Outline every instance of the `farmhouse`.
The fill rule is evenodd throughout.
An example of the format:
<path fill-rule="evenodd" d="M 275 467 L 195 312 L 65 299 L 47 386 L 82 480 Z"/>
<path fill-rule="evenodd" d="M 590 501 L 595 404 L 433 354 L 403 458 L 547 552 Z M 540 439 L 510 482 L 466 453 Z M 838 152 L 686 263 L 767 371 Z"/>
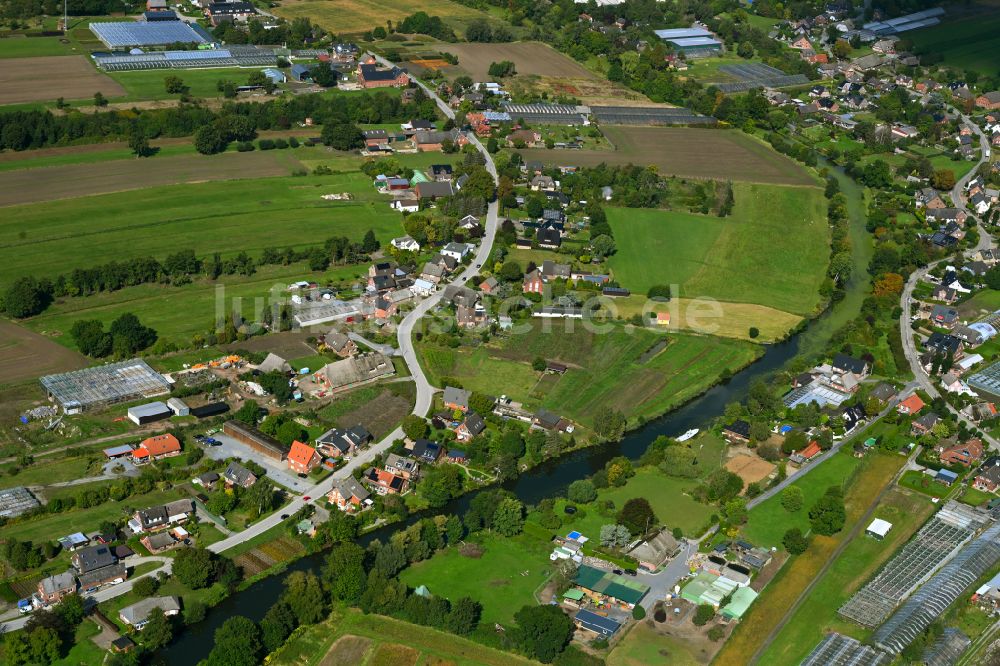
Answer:
<path fill-rule="evenodd" d="M 994 91 L 992 92 L 984 93 L 976 98 L 975 103 L 977 107 L 987 110 L 995 110 L 1000 109 L 1000 91 Z"/>
<path fill-rule="evenodd" d="M 364 88 L 391 87 L 404 87 L 409 85 L 410 80 L 406 70 L 396 67 L 385 69 L 380 69 L 376 64 L 360 64 L 357 71 L 358 83 Z"/>
<path fill-rule="evenodd" d="M 349 357 L 357 353 L 358 349 L 356 343 L 350 339 L 348 335 L 336 329 L 331 329 L 324 337 L 323 341 L 325 345 L 339 356 L 343 358 Z"/>
<path fill-rule="evenodd" d="M 253 4 L 247 2 L 233 1 L 212 3 L 205 8 L 204 12 L 213 27 L 216 27 L 223 23 L 231 23 L 235 21 L 245 22 L 251 17 L 257 14 L 257 11 Z"/>
<path fill-rule="evenodd" d="M 74 593 L 77 588 L 77 583 L 76 579 L 71 572 L 65 572 L 42 579 L 38 584 L 37 589 L 38 596 L 46 605 L 57 603 L 70 594 Z"/>
<path fill-rule="evenodd" d="M 415 131 L 413 140 L 418 150 L 425 152 L 439 152 L 443 150 L 445 140 L 449 141 L 458 147 L 462 147 L 468 143 L 468 139 L 460 132 L 456 129 L 448 131 L 428 130 Z"/>
<path fill-rule="evenodd" d="M 180 455 L 181 449 L 180 443 L 174 435 L 167 433 L 166 434 L 158 435 L 145 439 L 138 447 L 131 452 L 132 458 L 136 464 Z"/>
<path fill-rule="evenodd" d="M 680 549 L 680 544 L 667 530 L 662 530 L 654 536 L 642 542 L 629 551 L 628 555 L 637 561 L 640 566 L 652 572 L 656 570 L 668 560 L 676 556 Z"/>
<path fill-rule="evenodd" d="M 984 449 L 982 441 L 978 439 L 971 439 L 963 443 L 958 443 L 942 448 L 939 453 L 939 458 L 943 464 L 950 466 L 958 464 L 968 468 L 983 457 Z"/>
<path fill-rule="evenodd" d="M 357 356 L 328 364 L 314 374 L 315 381 L 329 390 L 339 390 L 367 383 L 394 374 L 395 370 L 391 359 L 379 353 L 374 353 L 361 356 Z"/>

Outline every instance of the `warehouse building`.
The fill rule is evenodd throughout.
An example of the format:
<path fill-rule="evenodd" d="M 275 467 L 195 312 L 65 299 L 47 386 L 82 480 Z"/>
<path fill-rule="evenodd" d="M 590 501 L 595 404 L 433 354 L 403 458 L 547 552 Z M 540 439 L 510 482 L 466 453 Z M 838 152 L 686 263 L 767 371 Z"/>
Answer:
<path fill-rule="evenodd" d="M 164 403 L 159 401 L 131 407 L 127 411 L 127 418 L 138 425 L 144 425 L 153 422 L 169 418 L 175 413 Z"/>
<path fill-rule="evenodd" d="M 656 30 L 655 34 L 663 40 L 673 46 L 675 51 L 684 53 L 687 58 L 694 58 L 705 57 L 721 53 L 723 47 L 722 42 L 714 38 L 711 32 L 702 28 L 679 28 L 675 29 Z"/>
<path fill-rule="evenodd" d="M 140 359 L 124 361 L 60 374 L 43 376 L 39 380 L 50 400 L 57 402 L 67 414 L 73 414 L 114 404 L 163 395 L 170 392 L 171 384 L 164 376 L 156 372 Z"/>
<path fill-rule="evenodd" d="M 223 433 L 248 446 L 255 451 L 280 463 L 285 460 L 288 450 L 282 443 L 255 428 L 234 420 L 230 420 L 223 425 Z"/>

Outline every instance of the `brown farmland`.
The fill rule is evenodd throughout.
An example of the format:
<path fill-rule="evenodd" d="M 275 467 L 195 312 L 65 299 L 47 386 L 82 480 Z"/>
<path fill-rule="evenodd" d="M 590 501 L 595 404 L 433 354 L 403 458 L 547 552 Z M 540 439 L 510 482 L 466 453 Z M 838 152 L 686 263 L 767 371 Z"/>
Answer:
<path fill-rule="evenodd" d="M 97 71 L 87 60 L 86 56 L 46 56 L 40 57 L 5 59 L 0 70 L 0 104 L 10 104 L 53 100 L 61 96 L 67 100 L 88 98 L 100 91 L 105 97 L 117 97 L 125 94 L 124 88 L 111 78 Z"/>
<path fill-rule="evenodd" d="M 84 367 L 89 363 L 84 356 L 61 345 L 42 335 L 28 330 L 8 321 L 0 320 L 0 385 L 17 382 L 44 375 L 68 371 Z"/>
<path fill-rule="evenodd" d="M 278 151 L 240 153 L 234 152 L 208 156 L 195 154 L 157 158 L 118 160 L 87 164 L 53 166 L 0 172 L 0 206 L 6 206 L 109 193 L 173 184 L 289 175 L 292 169 L 301 166 L 295 159 Z"/>
<path fill-rule="evenodd" d="M 459 66 L 470 74 L 475 80 L 482 81 L 491 80 L 488 73 L 489 65 L 494 62 L 507 61 L 513 62 L 518 75 L 531 75 L 567 78 L 598 78 L 596 75 L 566 56 L 539 42 L 489 43 L 434 44 L 437 50 L 457 55 L 459 59 Z"/>
<path fill-rule="evenodd" d="M 616 149 L 612 151 L 579 151 L 536 149 L 527 149 L 520 151 L 525 160 L 536 160 L 555 165 L 594 166 L 603 162 L 612 165 L 656 165 L 663 174 L 694 178 L 728 179 L 751 182 L 792 185 L 816 185 L 815 181 L 798 164 L 761 143 L 738 132 L 718 129 L 649 127 L 635 126 L 605 126 L 601 129 Z"/>

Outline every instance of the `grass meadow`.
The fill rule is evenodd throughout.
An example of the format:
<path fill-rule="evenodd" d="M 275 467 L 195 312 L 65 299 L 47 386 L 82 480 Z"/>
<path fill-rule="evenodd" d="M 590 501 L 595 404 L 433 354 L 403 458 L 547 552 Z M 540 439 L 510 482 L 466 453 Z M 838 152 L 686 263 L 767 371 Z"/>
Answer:
<path fill-rule="evenodd" d="M 872 518 L 881 518 L 893 523 L 893 528 L 883 541 L 878 541 L 861 532 L 852 540 L 790 619 L 761 658 L 762 663 L 793 666 L 801 662 L 827 632 L 836 631 L 864 640 L 869 632 L 862 627 L 839 617 L 837 611 L 847 599 L 881 568 L 937 508 L 927 498 L 903 489 L 897 488 L 889 492 L 880 502 Z"/>
<path fill-rule="evenodd" d="M 633 292 L 644 293 L 654 284 L 679 284 L 682 297 L 709 297 L 724 301 L 759 304 L 796 315 L 809 315 L 817 307 L 829 251 L 829 228 L 825 219 L 825 201 L 821 191 L 814 188 L 793 188 L 738 183 L 734 185 L 736 205 L 732 217 L 722 218 L 681 212 L 645 209 L 608 209 L 608 217 L 615 234 L 618 252 L 608 260 L 616 278 Z"/>
<path fill-rule="evenodd" d="M 778 545 L 785 530 L 794 527 L 808 527 L 807 510 L 829 485 L 844 484 L 847 519 L 842 531 L 832 536 L 813 536 L 808 550 L 802 555 L 791 558 L 764 590 L 719 653 L 713 663 L 722 666 L 743 665 L 768 639 L 770 634 L 800 597 L 807 586 L 816 579 L 824 565 L 833 558 L 839 546 L 880 495 L 891 478 L 905 462 L 905 458 L 894 454 L 873 454 L 860 461 L 847 454 L 840 454 L 825 462 L 799 483 L 805 494 L 804 508 L 793 518 L 781 507 L 778 496 L 750 510 L 750 521 L 744 531 L 746 538 L 761 546 Z M 803 621 L 815 622 L 810 616 Z"/>
<path fill-rule="evenodd" d="M 607 406 L 620 410 L 633 420 L 640 416 L 651 417 L 683 403 L 715 383 L 724 372 L 738 369 L 753 361 L 760 351 L 753 345 L 717 337 L 680 334 L 665 335 L 654 331 L 613 324 L 600 333 L 586 329 L 577 321 L 571 329 L 535 321 L 529 334 L 511 335 L 501 342 L 472 352 L 424 344 L 419 347 L 423 366 L 433 384 L 441 385 L 441 378 L 454 377 L 468 389 L 505 394 L 532 408 L 543 406 L 589 426 L 598 407 Z M 542 376 L 530 368 L 531 361 L 538 356 L 565 363 L 571 367 L 563 376 Z M 642 362 L 639 357 L 665 339 L 669 342 L 665 350 Z"/>

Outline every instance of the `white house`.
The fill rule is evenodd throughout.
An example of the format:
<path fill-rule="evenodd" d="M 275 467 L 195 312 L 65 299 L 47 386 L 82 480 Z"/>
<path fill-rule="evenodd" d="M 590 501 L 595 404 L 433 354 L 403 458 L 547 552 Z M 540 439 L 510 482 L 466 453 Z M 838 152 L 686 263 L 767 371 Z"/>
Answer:
<path fill-rule="evenodd" d="M 462 261 L 466 255 L 470 253 L 474 246 L 467 243 L 460 243 L 450 242 L 441 251 L 442 255 L 453 257 L 456 261 Z"/>
<path fill-rule="evenodd" d="M 420 249 L 420 245 L 416 240 L 409 236 L 404 236 L 402 237 L 392 239 L 391 244 L 394 248 L 405 251 L 409 251 L 418 252 Z"/>
<path fill-rule="evenodd" d="M 413 293 L 418 296 L 425 297 L 431 294 L 435 291 L 435 284 L 428 280 L 419 277 L 410 288 Z"/>

